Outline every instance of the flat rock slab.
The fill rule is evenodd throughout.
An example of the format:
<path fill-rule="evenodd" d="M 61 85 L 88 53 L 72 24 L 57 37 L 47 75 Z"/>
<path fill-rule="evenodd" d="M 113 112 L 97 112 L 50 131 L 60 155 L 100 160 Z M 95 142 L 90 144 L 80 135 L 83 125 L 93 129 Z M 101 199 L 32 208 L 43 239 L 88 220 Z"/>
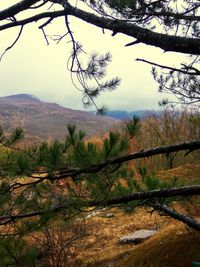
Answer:
<path fill-rule="evenodd" d="M 119 243 L 122 244 L 137 244 L 142 242 L 148 238 L 156 234 L 158 232 L 154 230 L 139 230 L 133 233 L 131 233 L 120 238 L 120 239 Z"/>
<path fill-rule="evenodd" d="M 108 213 L 104 216 L 107 218 L 111 218 L 114 217 L 114 214 L 112 213 Z"/>
<path fill-rule="evenodd" d="M 94 211 L 90 212 L 85 218 L 88 219 L 96 216 L 100 214 L 100 211 Z"/>

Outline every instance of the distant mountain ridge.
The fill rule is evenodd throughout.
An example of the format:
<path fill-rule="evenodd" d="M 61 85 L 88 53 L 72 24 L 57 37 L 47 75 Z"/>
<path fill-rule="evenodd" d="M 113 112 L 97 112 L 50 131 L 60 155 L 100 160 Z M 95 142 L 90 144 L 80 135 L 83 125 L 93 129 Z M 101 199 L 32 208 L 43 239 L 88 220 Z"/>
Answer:
<path fill-rule="evenodd" d="M 17 95 L 12 95 L 4 97 L 0 97 L 2 100 L 2 98 L 7 99 L 11 99 L 23 101 L 23 100 L 26 101 L 39 101 L 40 103 L 40 100 L 36 97 L 34 95 L 26 94 L 15 94 Z"/>
<path fill-rule="evenodd" d="M 119 110 L 109 110 L 106 115 L 113 118 L 121 120 L 124 120 L 133 118 L 133 116 L 137 116 L 141 118 L 142 118 L 146 115 L 153 112 L 153 113 L 157 112 L 156 113 L 159 111 L 151 110 L 137 110 L 133 111 Z"/>
<path fill-rule="evenodd" d="M 25 137 L 25 142 L 30 143 L 35 142 L 39 142 L 43 140 L 60 139 L 64 139 L 67 133 L 66 128 L 67 124 L 75 124 L 77 128 L 85 131 L 89 136 L 98 135 L 103 133 L 113 127 L 113 125 L 117 123 L 115 119 L 103 116 L 98 116 L 85 111 L 75 110 L 68 108 L 63 107 L 55 103 L 47 103 L 40 100 L 36 97 L 31 95 L 25 94 L 19 94 L 4 97 L 0 97 L 0 124 L 5 130 L 5 132 L 11 132 L 14 128 L 18 127 L 22 127 L 24 129 Z"/>

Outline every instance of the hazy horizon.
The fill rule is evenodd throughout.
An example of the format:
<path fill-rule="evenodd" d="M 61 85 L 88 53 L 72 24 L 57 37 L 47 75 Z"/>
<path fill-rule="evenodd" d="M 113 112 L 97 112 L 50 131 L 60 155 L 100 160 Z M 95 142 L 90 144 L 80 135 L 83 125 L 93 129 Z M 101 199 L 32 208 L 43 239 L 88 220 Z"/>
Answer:
<path fill-rule="evenodd" d="M 41 99 L 37 96 L 32 94 L 22 93 L 18 93 L 20 94 L 12 94 L 8 95 L 0 96 L 0 98 L 7 97 L 22 96 L 22 95 L 26 96 L 30 96 L 39 100 L 40 101 L 45 103 L 56 104 L 60 105 L 60 106 L 65 108 L 69 108 L 68 106 L 63 105 L 56 102 L 49 101 L 45 101 Z M 131 110 L 121 109 L 110 109 L 109 106 L 107 112 L 112 111 L 126 112 L 143 111 L 157 111 L 158 109 L 159 108 L 155 109 L 135 109 Z M 70 108 L 70 109 L 78 110 L 82 111 L 91 112 L 95 112 L 95 111 L 94 107 L 93 109 L 82 109 Z"/>

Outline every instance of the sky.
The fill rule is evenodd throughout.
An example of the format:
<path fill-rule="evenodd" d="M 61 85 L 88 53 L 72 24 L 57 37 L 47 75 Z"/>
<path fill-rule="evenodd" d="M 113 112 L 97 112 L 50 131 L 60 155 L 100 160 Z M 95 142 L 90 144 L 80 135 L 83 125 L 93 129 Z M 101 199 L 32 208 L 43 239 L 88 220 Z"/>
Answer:
<path fill-rule="evenodd" d="M 26 26 L 22 35 L 16 45 L 5 54 L 0 63 L 0 96 L 4 96 L 24 93 L 33 95 L 44 101 L 57 103 L 63 106 L 75 109 L 84 109 L 81 99 L 83 95 L 73 86 L 67 66 L 67 62 L 71 49 L 71 45 L 68 38 L 58 44 L 50 38 L 50 44 L 47 45 L 42 33 L 38 28 L 42 22 Z M 182 55 L 175 53 L 164 53 L 161 49 L 141 44 L 125 48 L 125 44 L 130 43 L 133 39 L 118 33 L 114 38 L 109 30 L 103 33 L 101 29 L 94 27 L 74 18 L 70 18 L 70 25 L 76 39 L 83 44 L 84 50 L 89 54 L 94 51 L 102 53 L 111 52 L 113 59 L 108 68 L 106 78 L 112 78 L 117 76 L 121 78 L 121 85 L 114 91 L 105 93 L 95 101 L 100 106 L 104 103 L 109 109 L 122 110 L 158 109 L 158 101 L 171 96 L 158 92 L 158 85 L 153 79 L 151 72 L 151 66 L 144 63 L 135 61 L 136 58 L 142 58 L 162 64 L 174 64 L 182 59 Z M 0 54 L 2 54 L 6 48 L 12 44 L 16 37 L 19 30 L 18 28 L 8 30 L 4 32 L 0 32 L 1 43 L 0 44 Z M 46 28 L 46 33 L 51 36 L 65 33 L 64 20 L 61 18 L 53 21 L 53 24 Z M 0 7 L 2 10 L 6 5 L 7 1 L 2 0 Z"/>

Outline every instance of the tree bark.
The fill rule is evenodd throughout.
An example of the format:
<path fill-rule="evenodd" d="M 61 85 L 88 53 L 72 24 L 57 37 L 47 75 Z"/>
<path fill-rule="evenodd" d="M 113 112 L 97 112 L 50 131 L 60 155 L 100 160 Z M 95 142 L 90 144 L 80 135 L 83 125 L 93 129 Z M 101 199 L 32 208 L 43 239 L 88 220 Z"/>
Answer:
<path fill-rule="evenodd" d="M 83 20 L 86 22 L 101 28 L 107 29 L 113 31 L 113 34 L 121 33 L 130 36 L 134 38 L 139 42 L 149 45 L 158 47 L 166 51 L 170 51 L 183 53 L 196 55 L 200 55 L 200 41 L 199 39 L 174 36 L 169 35 L 155 32 L 138 26 L 132 23 L 126 21 L 120 20 L 115 20 L 107 18 L 97 16 L 88 12 L 75 8 L 68 4 L 68 9 L 65 10 L 68 14 Z"/>
<path fill-rule="evenodd" d="M 45 18 L 54 18 L 58 16 L 63 16 L 70 15 L 100 28 L 107 29 L 113 31 L 113 35 L 121 33 L 134 38 L 137 40 L 137 43 L 142 43 L 153 46 L 158 47 L 166 51 L 178 52 L 183 53 L 195 55 L 200 55 L 200 40 L 197 38 L 181 37 L 173 35 L 164 34 L 152 31 L 141 27 L 133 23 L 122 20 L 116 20 L 108 18 L 102 17 L 96 15 L 77 8 L 70 5 L 68 2 L 64 1 L 65 5 L 65 9 L 62 11 L 48 12 L 44 12 L 20 21 L 14 21 L 11 23 L 5 24 L 1 26 L 1 30 L 27 24 L 40 19 Z M 4 10 L 0 11 L 0 20 L 2 20 L 14 16 L 20 12 L 20 11 L 25 10 L 33 4 L 39 2 L 36 0 L 23 0 L 17 4 L 10 7 Z M 53 0 L 49 2 L 59 3 L 63 7 L 63 0 Z"/>
<path fill-rule="evenodd" d="M 200 185 L 195 185 L 191 186 L 188 186 L 177 188 L 164 189 L 160 190 L 155 190 L 144 192 L 138 192 L 128 195 L 120 197 L 113 198 L 109 200 L 89 201 L 81 202 L 79 207 L 77 208 L 85 208 L 97 206 L 108 206 L 120 204 L 125 203 L 136 200 L 155 200 L 161 198 L 173 197 L 184 196 L 200 195 Z M 59 212 L 64 209 L 70 208 L 70 204 L 73 207 L 73 201 L 70 203 L 70 200 L 66 200 L 66 204 L 58 205 L 47 209 L 34 211 L 32 212 L 21 214 L 6 215 L 0 216 L 0 225 L 5 225 L 14 221 L 26 218 L 29 218 L 37 216 L 41 216 L 45 214 L 46 213 L 54 213 Z M 171 216 L 170 211 L 166 209 L 166 213 Z M 178 215 L 174 215 L 171 213 L 174 219 Z M 188 222 L 189 224 L 189 220 L 188 218 Z"/>
<path fill-rule="evenodd" d="M 68 176 L 75 178 L 78 175 L 85 173 L 94 173 L 102 170 L 106 167 L 110 165 L 119 164 L 121 164 L 128 161 L 140 158 L 148 157 L 161 154 L 169 154 L 173 152 L 185 150 L 193 151 L 199 149 L 200 149 L 200 141 L 187 141 L 189 142 L 184 142 L 170 145 L 166 146 L 156 147 L 151 149 L 141 150 L 141 151 L 122 156 L 111 159 L 109 159 L 100 163 L 92 165 L 87 167 L 81 168 L 66 169 L 59 172 L 55 175 L 48 178 L 54 180 L 58 180 L 64 178 Z"/>
<path fill-rule="evenodd" d="M 40 1 L 36 0 L 22 0 L 24 1 L 20 1 L 20 2 L 15 4 L 8 8 L 1 11 L 0 12 L 0 20 L 9 19 L 7 18 L 13 17 L 19 13 L 20 12 L 27 9 L 34 4 Z"/>
<path fill-rule="evenodd" d="M 94 201 L 89 203 L 89 206 L 100 206 L 98 205 L 106 206 L 115 205 L 123 203 L 127 203 L 131 201 L 138 200 L 151 200 L 155 199 L 172 197 L 185 196 L 200 195 L 200 185 L 192 185 L 194 186 L 189 186 L 173 188 L 161 189 L 143 192 L 137 192 L 127 195 L 120 197 L 116 197 L 105 201 L 101 200 Z"/>
<path fill-rule="evenodd" d="M 152 206 L 159 211 L 163 211 L 166 215 L 170 216 L 170 217 L 182 222 L 193 229 L 200 231 L 200 222 L 191 217 L 188 216 L 180 213 L 175 210 L 174 210 L 170 208 L 165 205 L 163 205 L 159 203 L 156 204 Z"/>

